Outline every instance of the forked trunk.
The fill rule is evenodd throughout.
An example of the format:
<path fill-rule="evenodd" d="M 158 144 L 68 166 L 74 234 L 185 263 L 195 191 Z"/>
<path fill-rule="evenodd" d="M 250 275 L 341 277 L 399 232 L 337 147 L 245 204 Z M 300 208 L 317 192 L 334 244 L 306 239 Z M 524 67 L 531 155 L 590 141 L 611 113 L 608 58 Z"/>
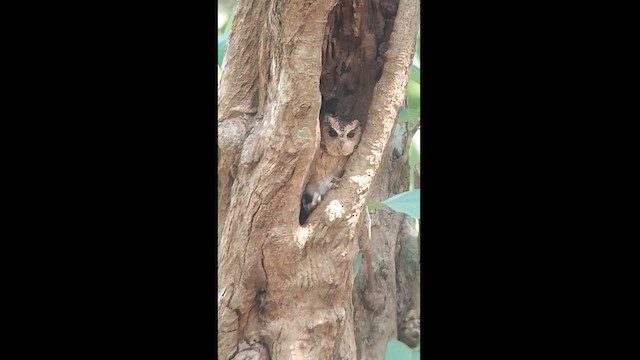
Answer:
<path fill-rule="evenodd" d="M 362 212 L 368 199 L 369 191 L 382 163 L 398 112 L 403 102 L 416 42 L 418 0 L 386 1 L 360 0 L 347 1 L 323 0 L 318 1 L 298 0 L 284 1 L 240 0 L 229 40 L 219 92 L 218 137 L 218 195 L 218 241 L 218 354 L 220 359 L 357 359 L 353 306 L 354 264 L 357 253 Z M 314 153 L 320 142 L 319 115 L 322 105 L 345 115 L 365 118 L 366 124 L 360 144 L 347 163 L 344 178 L 322 201 L 303 227 L 299 223 L 300 200 Z"/>

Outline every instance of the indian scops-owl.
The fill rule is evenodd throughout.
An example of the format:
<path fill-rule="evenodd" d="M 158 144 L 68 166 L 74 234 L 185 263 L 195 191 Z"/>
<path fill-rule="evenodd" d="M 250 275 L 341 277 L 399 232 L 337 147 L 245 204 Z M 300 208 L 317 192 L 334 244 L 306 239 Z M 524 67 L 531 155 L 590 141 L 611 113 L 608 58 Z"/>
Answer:
<path fill-rule="evenodd" d="M 321 200 L 323 195 L 335 185 L 335 182 L 341 178 L 344 172 L 344 167 L 348 158 L 354 151 L 360 140 L 362 133 L 362 127 L 360 121 L 356 119 L 345 120 L 331 114 L 324 114 L 321 118 L 321 144 L 317 154 L 311 167 L 311 171 L 310 178 L 302 198 L 302 203 L 300 215 L 300 222 L 302 225 Z"/>

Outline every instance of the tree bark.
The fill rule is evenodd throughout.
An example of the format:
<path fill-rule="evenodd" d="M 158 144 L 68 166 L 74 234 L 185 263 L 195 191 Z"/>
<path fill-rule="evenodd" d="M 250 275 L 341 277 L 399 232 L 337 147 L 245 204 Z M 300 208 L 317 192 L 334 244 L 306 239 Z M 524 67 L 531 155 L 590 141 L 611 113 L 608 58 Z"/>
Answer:
<path fill-rule="evenodd" d="M 323 73 L 323 51 L 327 36 L 327 19 L 336 5 L 336 0 L 313 1 L 305 0 L 275 1 L 240 0 L 228 44 L 218 98 L 218 278 L 218 356 L 222 359 L 355 359 L 357 355 L 353 308 L 354 263 L 358 250 L 357 238 L 362 211 L 368 199 L 370 190 L 384 158 L 399 109 L 403 102 L 416 41 L 418 4 L 417 0 L 402 0 L 393 15 L 396 24 L 384 49 L 374 48 L 373 56 L 383 53 L 384 66 L 377 83 L 359 72 L 352 76 L 360 77 L 359 86 L 370 87 L 369 95 L 354 100 L 355 107 L 366 120 L 366 127 L 359 145 L 348 161 L 343 179 L 335 189 L 329 192 L 302 227 L 298 222 L 301 197 L 312 159 L 320 141 L 319 118 L 323 98 L 331 96 L 320 90 Z M 373 8 L 384 13 L 393 1 L 353 0 L 354 17 L 367 18 Z M 346 84 L 336 82 L 330 88 L 343 95 Z M 361 63 L 373 63 L 366 56 Z M 339 105 L 344 97 L 336 97 Z"/>

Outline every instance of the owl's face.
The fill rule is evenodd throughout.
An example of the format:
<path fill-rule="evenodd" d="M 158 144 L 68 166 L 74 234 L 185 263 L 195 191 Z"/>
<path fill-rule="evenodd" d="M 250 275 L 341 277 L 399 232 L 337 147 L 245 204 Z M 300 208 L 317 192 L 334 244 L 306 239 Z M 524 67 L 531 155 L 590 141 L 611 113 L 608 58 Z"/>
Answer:
<path fill-rule="evenodd" d="M 333 115 L 327 115 L 323 117 L 321 129 L 321 139 L 328 153 L 333 156 L 347 156 L 352 154 L 360 140 L 362 131 L 360 121 L 355 119 L 348 121 L 341 120 Z"/>

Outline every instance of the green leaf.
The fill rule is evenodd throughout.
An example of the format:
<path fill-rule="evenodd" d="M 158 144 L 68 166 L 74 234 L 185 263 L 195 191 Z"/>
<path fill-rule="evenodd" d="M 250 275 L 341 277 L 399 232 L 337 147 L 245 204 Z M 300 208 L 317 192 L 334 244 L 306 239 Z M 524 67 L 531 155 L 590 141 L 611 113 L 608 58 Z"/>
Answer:
<path fill-rule="evenodd" d="M 223 33 L 228 35 L 230 33 L 232 26 L 233 20 L 235 16 L 236 12 L 236 6 L 234 6 L 229 15 L 229 17 L 224 27 L 223 32 Z"/>
<path fill-rule="evenodd" d="M 226 48 L 228 40 L 228 34 L 224 34 L 218 38 L 218 65 L 222 66 L 223 61 Z"/>
<path fill-rule="evenodd" d="M 411 128 L 414 128 L 420 119 L 420 109 L 409 108 L 407 109 L 404 108 L 400 110 L 398 122 L 399 124 L 408 122 Z"/>
<path fill-rule="evenodd" d="M 411 140 L 411 144 L 409 150 L 409 180 L 410 190 L 415 189 L 415 166 L 420 163 L 420 129 L 418 129 Z"/>
<path fill-rule="evenodd" d="M 387 349 L 385 359 L 388 360 L 414 360 L 414 351 L 405 344 L 397 340 L 394 339 L 389 341 L 387 345 Z"/>
<path fill-rule="evenodd" d="M 368 205 L 368 210 L 371 212 L 373 212 L 378 209 L 387 208 L 382 202 L 375 202 Z"/>
<path fill-rule="evenodd" d="M 416 219 L 420 219 L 420 189 L 417 189 L 404 192 L 387 199 L 381 202 L 393 210 L 399 212 L 406 214 Z"/>
<path fill-rule="evenodd" d="M 414 190 L 415 188 L 415 169 L 412 167 L 410 167 L 409 170 L 409 188 L 410 190 Z"/>
<path fill-rule="evenodd" d="M 420 84 L 417 83 L 413 81 L 409 81 L 407 88 L 407 102 L 408 108 L 413 109 L 420 109 Z"/>
<path fill-rule="evenodd" d="M 411 71 L 410 74 L 410 79 L 414 81 L 418 84 L 420 84 L 420 67 L 416 66 L 417 65 L 412 65 Z"/>
<path fill-rule="evenodd" d="M 357 255 L 355 263 L 354 273 L 354 277 L 358 275 L 361 266 L 363 255 L 362 251 L 361 253 L 360 251 Z"/>
<path fill-rule="evenodd" d="M 409 163 L 412 168 L 415 167 L 416 164 L 420 163 L 420 129 L 418 129 L 414 135 L 412 140 L 409 151 Z"/>

